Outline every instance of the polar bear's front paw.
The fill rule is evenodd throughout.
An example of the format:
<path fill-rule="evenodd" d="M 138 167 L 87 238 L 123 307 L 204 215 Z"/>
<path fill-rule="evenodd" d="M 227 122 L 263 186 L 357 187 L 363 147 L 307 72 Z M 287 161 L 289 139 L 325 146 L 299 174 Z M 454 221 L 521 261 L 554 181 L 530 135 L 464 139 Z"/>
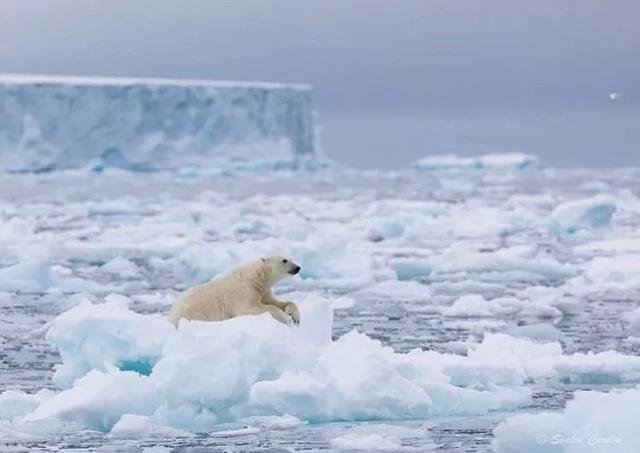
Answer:
<path fill-rule="evenodd" d="M 288 314 L 291 318 L 294 324 L 297 325 L 300 323 L 300 314 L 298 309 L 296 305 L 292 302 L 287 302 L 285 306 L 284 307 L 284 312 Z"/>

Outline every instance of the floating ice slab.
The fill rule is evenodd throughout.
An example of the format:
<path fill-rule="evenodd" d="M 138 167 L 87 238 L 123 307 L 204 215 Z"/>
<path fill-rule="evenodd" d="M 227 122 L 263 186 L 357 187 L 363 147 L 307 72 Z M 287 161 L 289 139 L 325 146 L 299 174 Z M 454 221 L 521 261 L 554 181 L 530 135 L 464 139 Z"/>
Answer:
<path fill-rule="evenodd" d="M 57 317 L 46 334 L 47 340 L 59 350 L 63 363 L 57 367 L 53 381 L 61 388 L 70 388 L 76 379 L 83 376 L 92 370 L 107 371 L 111 369 L 130 370 L 143 374 L 148 374 L 161 355 L 167 336 L 173 333 L 173 329 L 162 315 L 142 315 L 129 311 L 127 298 L 120 296 L 107 296 L 107 303 L 95 305 L 86 300 Z M 149 335 L 141 335 L 141 331 L 154 332 Z"/>
<path fill-rule="evenodd" d="M 411 302 L 425 302 L 429 300 L 430 296 L 430 292 L 429 287 L 420 283 L 413 281 L 389 280 L 377 283 L 357 292 L 361 296 L 366 296 L 370 298 L 393 300 L 400 302 L 406 301 Z"/>
<path fill-rule="evenodd" d="M 114 438 L 138 438 L 148 434 L 151 429 L 151 422 L 148 416 L 124 414 L 113 427 L 109 435 Z"/>
<path fill-rule="evenodd" d="M 401 237 L 404 233 L 404 226 L 399 222 L 393 219 L 385 218 L 375 218 L 370 220 L 370 225 L 366 233 L 366 238 L 374 242 Z"/>
<path fill-rule="evenodd" d="M 120 419 L 123 425 L 115 432 L 147 427 L 144 418 L 135 419 L 134 427 L 121 417 L 126 414 L 148 417 L 151 423 L 189 430 L 209 430 L 218 423 L 245 420 L 249 417 L 290 416 L 308 422 L 383 419 L 398 420 L 450 414 L 483 414 L 491 410 L 509 410 L 528 402 L 530 394 L 519 377 L 508 372 L 490 372 L 486 364 L 450 354 L 415 351 L 410 354 L 397 354 L 377 341 L 353 331 L 333 342 L 330 336 L 332 321 L 331 302 L 313 295 L 300 301 L 302 320 L 301 328 L 291 328 L 274 321 L 269 315 L 243 317 L 216 323 L 186 322 L 176 331 L 166 320 L 154 315 L 141 315 L 128 310 L 122 300 L 115 297 L 100 305 L 84 303 L 55 318 L 47 337 L 60 351 L 63 363 L 56 373 L 56 381 L 67 389 L 18 411 L 19 422 L 36 423 L 51 419 L 78 423 L 88 428 L 108 432 Z M 446 366 L 464 363 L 468 372 L 485 375 L 485 381 L 456 382 L 459 370 L 447 375 Z"/>
<path fill-rule="evenodd" d="M 561 317 L 562 313 L 552 307 L 542 304 L 537 304 L 511 297 L 506 297 L 489 300 L 484 299 L 481 295 L 469 294 L 456 299 L 452 305 L 441 310 L 442 314 L 446 316 L 457 317 L 500 317 L 502 316 L 513 317 L 517 315 L 547 318 Z"/>
<path fill-rule="evenodd" d="M 373 433 L 375 434 L 347 434 L 335 438 L 331 440 L 331 446 L 338 451 L 364 451 L 369 452 L 373 451 L 398 452 L 403 450 L 402 445 L 397 437 L 393 436 L 387 436 Z"/>
<path fill-rule="evenodd" d="M 563 264 L 549 257 L 544 256 L 536 247 L 522 246 L 501 249 L 494 251 L 479 251 L 463 243 L 455 243 L 440 254 L 434 256 L 428 259 L 395 259 L 391 263 L 399 279 L 404 280 L 419 277 L 428 277 L 431 281 L 448 280 L 456 276 L 471 276 L 475 279 L 482 280 L 511 279 L 518 280 L 547 281 L 562 280 L 575 274 L 575 270 L 571 266 Z"/>
<path fill-rule="evenodd" d="M 469 170 L 474 169 L 478 170 L 482 169 L 487 170 L 523 170 L 532 168 L 536 168 L 539 164 L 539 159 L 533 155 L 521 153 L 496 153 L 470 157 L 460 157 L 455 154 L 449 154 L 428 156 L 417 161 L 413 165 L 414 168 L 421 170 Z"/>
<path fill-rule="evenodd" d="M 314 152 L 311 92 L 309 86 L 263 83 L 180 80 L 1 75 L 0 83 L 0 142 L 1 170 L 43 171 L 52 169 L 91 166 L 98 170 L 110 166 L 140 171 L 202 165 L 224 162 L 223 168 L 262 171 L 283 168 L 294 168 Z"/>
<path fill-rule="evenodd" d="M 49 262 L 42 260 L 29 260 L 4 268 L 0 269 L 0 290 L 27 293 L 36 293 L 51 290 L 66 292 L 102 292 L 114 289 L 114 285 L 102 285 L 95 282 L 77 277 L 73 277 L 61 275 L 53 271 L 53 266 Z"/>
<path fill-rule="evenodd" d="M 424 429 L 412 428 L 404 426 L 376 423 L 370 424 L 363 424 L 350 427 L 346 433 L 331 439 L 331 445 L 334 450 L 349 452 L 356 451 L 360 452 L 377 451 L 407 452 L 412 451 L 423 451 L 427 449 L 435 448 L 435 444 L 425 443 L 426 434 Z M 406 442 L 410 445 L 414 445 L 419 439 L 421 447 L 414 447 L 402 445 Z"/>
<path fill-rule="evenodd" d="M 330 337 L 332 322 L 331 301 L 314 295 L 299 299 L 302 317 L 301 328 L 291 328 L 275 321 L 268 315 L 243 317 L 221 322 L 184 322 L 177 331 L 162 316 L 134 314 L 121 299 L 112 295 L 104 304 L 83 303 L 54 319 L 47 338 L 59 349 L 63 362 L 56 373 L 56 380 L 65 390 L 33 396 L 5 392 L 0 399 L 9 403 L 3 412 L 15 423 L 38 424 L 53 420 L 75 423 L 93 430 L 120 432 L 125 437 L 135 431 L 146 430 L 151 424 L 195 431 L 209 430 L 219 423 L 235 422 L 256 417 L 292 417 L 303 422 L 362 420 L 396 420 L 422 418 L 439 415 L 484 414 L 492 410 L 512 410 L 530 401 L 530 391 L 525 384 L 528 380 L 542 378 L 564 379 L 573 382 L 640 382 L 640 358 L 611 351 L 598 354 L 563 355 L 560 343 L 537 343 L 503 334 L 486 334 L 482 343 L 470 345 L 467 357 L 417 349 L 402 355 L 355 330 L 332 342 Z"/>
<path fill-rule="evenodd" d="M 613 292 L 614 293 L 640 289 L 640 275 L 637 270 L 640 262 L 640 254 L 634 253 L 632 254 L 621 254 L 616 256 L 596 257 L 584 264 L 584 270 L 582 274 L 568 280 L 564 286 L 565 290 L 577 295 L 593 293 Z"/>
<path fill-rule="evenodd" d="M 601 229 L 609 225 L 613 215 L 616 210 L 616 203 L 613 198 L 605 195 L 600 195 L 587 199 L 570 201 L 560 205 L 552 212 L 549 221 L 549 226 L 550 232 L 557 235 L 572 234 L 580 230 L 590 230 Z"/>
<path fill-rule="evenodd" d="M 634 453 L 640 451 L 640 437 L 637 430 L 637 424 L 640 417 L 640 388 L 625 390 L 613 390 L 609 393 L 593 392 L 577 392 L 573 400 L 568 401 L 564 411 L 557 413 L 549 412 L 517 415 L 500 424 L 494 431 L 495 436 L 493 447 L 498 453 L 543 452 L 557 452 L 576 453 L 585 451 L 603 453 L 607 452 Z"/>
<path fill-rule="evenodd" d="M 563 354 L 561 344 L 557 342 L 538 343 L 504 334 L 498 333 L 487 333 L 484 338 L 483 342 L 477 345 L 470 345 L 468 354 L 470 358 L 499 362 L 509 362 L 528 378 L 533 379 L 548 377 L 553 377 L 567 382 L 581 384 L 614 384 L 636 382 L 640 382 L 640 357 L 628 355 L 612 350 L 596 353 L 576 353 L 568 355 Z"/>
<path fill-rule="evenodd" d="M 7 291 L 13 291 L 34 292 L 43 291 L 51 286 L 53 279 L 49 263 L 42 261 L 31 261 L 20 263 L 6 268 L 0 269 L 0 289 Z"/>
<path fill-rule="evenodd" d="M 22 417 L 31 412 L 41 404 L 56 394 L 52 391 L 47 389 L 43 389 L 34 394 L 29 394 L 12 390 L 8 390 L 0 394 L 0 420 L 6 420 L 10 421 Z"/>

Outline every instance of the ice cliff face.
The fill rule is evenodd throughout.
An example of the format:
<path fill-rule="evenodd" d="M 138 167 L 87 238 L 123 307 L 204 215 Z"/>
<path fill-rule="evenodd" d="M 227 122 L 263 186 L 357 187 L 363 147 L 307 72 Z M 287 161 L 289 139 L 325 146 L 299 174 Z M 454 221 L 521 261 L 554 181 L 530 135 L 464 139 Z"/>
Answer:
<path fill-rule="evenodd" d="M 0 170 L 21 171 L 42 171 L 61 168 L 114 166 L 138 170 L 215 165 L 222 161 L 264 167 L 296 166 L 314 152 L 311 90 L 308 86 L 259 83 L 145 79 L 115 79 L 66 77 L 0 75 Z"/>

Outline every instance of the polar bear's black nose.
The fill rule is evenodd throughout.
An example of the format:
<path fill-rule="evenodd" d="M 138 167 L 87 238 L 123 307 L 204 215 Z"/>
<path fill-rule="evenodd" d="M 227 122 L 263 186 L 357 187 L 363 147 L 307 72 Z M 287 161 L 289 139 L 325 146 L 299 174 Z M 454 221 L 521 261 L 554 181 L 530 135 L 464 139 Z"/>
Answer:
<path fill-rule="evenodd" d="M 289 272 L 293 275 L 294 275 L 298 274 L 301 269 L 301 267 L 297 265 Z"/>

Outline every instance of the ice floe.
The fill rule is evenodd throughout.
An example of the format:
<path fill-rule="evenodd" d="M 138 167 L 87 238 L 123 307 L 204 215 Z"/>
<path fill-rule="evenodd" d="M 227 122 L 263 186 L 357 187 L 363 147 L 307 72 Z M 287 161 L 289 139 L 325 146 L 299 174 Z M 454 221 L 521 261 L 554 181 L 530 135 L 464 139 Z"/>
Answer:
<path fill-rule="evenodd" d="M 594 293 L 610 293 L 619 294 L 632 290 L 636 290 L 640 289 L 640 274 L 637 270 L 640 262 L 640 254 L 636 253 L 629 254 L 621 254 L 614 256 L 597 256 L 586 262 L 583 266 L 583 272 L 573 278 L 567 280 L 564 286 L 565 291 L 579 295 Z"/>
<path fill-rule="evenodd" d="M 105 292 L 117 289 L 116 285 L 102 284 L 94 281 L 68 275 L 70 272 L 65 268 L 61 266 L 52 266 L 49 262 L 42 260 L 29 260 L 1 269 L 0 270 L 0 290 L 6 291 L 28 293 L 36 293 L 48 291 L 59 292 Z"/>
<path fill-rule="evenodd" d="M 536 168 L 539 164 L 539 159 L 533 155 L 521 153 L 501 153 L 499 154 L 487 154 L 471 157 L 461 157 L 455 154 L 434 155 L 425 157 L 415 162 L 412 167 L 421 170 L 454 170 L 477 169 L 502 170 L 522 170 Z"/>
<path fill-rule="evenodd" d="M 209 430 L 220 423 L 271 417 L 291 417 L 295 421 L 402 420 L 444 415 L 483 414 L 493 410 L 512 410 L 529 402 L 530 392 L 525 383 L 532 379 L 552 378 L 580 382 L 640 382 L 640 358 L 614 352 L 564 354 L 558 342 L 539 343 L 498 333 L 486 333 L 481 343 L 469 343 L 467 356 L 415 350 L 403 355 L 354 330 L 333 341 L 331 337 L 333 319 L 331 301 L 311 294 L 301 299 L 302 323 L 299 330 L 285 326 L 267 316 L 243 317 L 216 323 L 186 322 L 176 331 L 163 316 L 137 314 L 127 307 L 127 299 L 112 295 L 102 304 L 81 303 L 52 321 L 47 338 L 59 351 L 63 360 L 53 379 L 63 390 L 29 395 L 11 391 L 1 394 L 2 418 L 12 423 L 35 424 L 55 420 L 125 437 L 157 425 L 194 431 Z"/>
<path fill-rule="evenodd" d="M 87 428 L 108 431 L 126 414 L 149 416 L 153 423 L 194 430 L 209 429 L 217 424 L 253 416 L 291 415 L 307 421 L 416 418 L 435 414 L 476 413 L 513 408 L 528 401 L 529 391 L 516 381 L 475 388 L 454 385 L 438 365 L 429 365 L 425 356 L 414 362 L 411 355 L 398 354 L 376 341 L 354 331 L 333 342 L 330 337 L 332 317 L 319 315 L 331 311 L 330 304 L 313 297 L 301 303 L 303 323 L 299 329 L 291 329 L 274 321 L 268 316 L 239 318 L 219 323 L 186 322 L 178 331 L 158 316 L 136 314 L 128 309 L 123 300 L 113 297 L 103 304 L 82 303 L 54 320 L 47 337 L 60 351 L 63 363 L 57 370 L 55 380 L 65 389 L 48 398 L 24 416 L 23 420 L 31 423 L 52 418 L 84 424 Z"/>
<path fill-rule="evenodd" d="M 600 195 L 586 199 L 565 202 L 554 209 L 549 218 L 549 229 L 554 234 L 560 235 L 567 234 L 573 234 L 581 230 L 594 230 L 601 229 L 608 226 L 611 222 L 612 217 L 616 210 L 616 202 L 614 198 L 606 195 Z"/>
<path fill-rule="evenodd" d="M 562 280 L 574 275 L 576 271 L 569 265 L 561 263 L 550 257 L 546 256 L 535 247 L 529 246 L 517 246 L 491 251 L 477 250 L 463 243 L 455 243 L 441 253 L 426 259 L 395 259 L 390 262 L 399 279 L 408 279 L 418 277 L 425 277 L 432 281 L 447 280 L 471 277 L 478 280 L 485 281 L 525 280 L 530 281 L 551 281 Z"/>
<path fill-rule="evenodd" d="M 640 450 L 640 438 L 637 431 L 637 422 L 640 417 L 640 388 L 622 390 L 612 390 L 607 393 L 592 391 L 576 392 L 574 398 L 567 403 L 565 409 L 559 412 L 545 412 L 533 414 L 522 414 L 511 417 L 495 428 L 493 446 L 498 453 L 543 452 L 575 453 L 582 452 L 607 452 L 634 453 Z"/>

